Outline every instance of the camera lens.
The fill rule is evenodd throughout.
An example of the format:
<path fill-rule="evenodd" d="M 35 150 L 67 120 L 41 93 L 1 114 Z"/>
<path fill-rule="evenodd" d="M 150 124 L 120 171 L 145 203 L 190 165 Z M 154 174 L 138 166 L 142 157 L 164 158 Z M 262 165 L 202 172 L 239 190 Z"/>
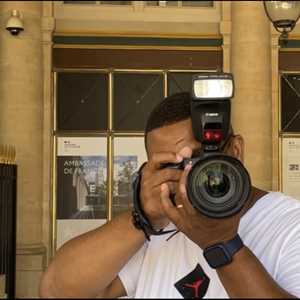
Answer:
<path fill-rule="evenodd" d="M 212 197 L 221 197 L 225 196 L 228 192 L 230 188 L 230 180 L 227 175 L 223 172 L 219 170 L 218 166 L 213 166 L 215 167 L 209 169 L 209 170 L 204 171 L 205 176 L 204 177 L 204 184 L 203 182 L 206 192 Z"/>
<path fill-rule="evenodd" d="M 218 218 L 230 216 L 236 213 L 241 209 L 248 197 L 250 192 L 250 179 L 246 170 L 238 160 L 232 157 L 220 154 L 200 159 L 193 167 L 189 175 L 188 180 L 187 188 L 189 199 L 195 208 L 204 214 L 211 217 Z"/>

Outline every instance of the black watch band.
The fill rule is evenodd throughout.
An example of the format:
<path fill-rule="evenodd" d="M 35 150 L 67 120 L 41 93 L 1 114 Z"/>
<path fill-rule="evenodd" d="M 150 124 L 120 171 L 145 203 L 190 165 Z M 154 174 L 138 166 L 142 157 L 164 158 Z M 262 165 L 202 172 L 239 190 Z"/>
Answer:
<path fill-rule="evenodd" d="M 141 171 L 143 167 L 144 167 L 146 163 L 145 162 L 135 174 L 135 178 L 132 185 L 133 191 L 133 203 L 132 220 L 133 224 L 138 230 L 142 230 L 144 233 L 147 240 L 150 241 L 150 236 L 153 235 L 161 235 L 170 233 L 175 231 L 176 230 L 172 230 L 164 231 L 163 229 L 159 230 L 155 230 L 146 216 L 142 208 L 140 198 L 140 191 Z"/>
<path fill-rule="evenodd" d="M 233 239 L 226 242 L 220 243 L 209 247 L 204 250 L 203 254 L 206 260 L 210 266 L 211 267 L 215 269 L 226 265 L 232 263 L 234 254 L 244 247 L 243 241 L 242 240 L 238 234 L 233 238 Z"/>

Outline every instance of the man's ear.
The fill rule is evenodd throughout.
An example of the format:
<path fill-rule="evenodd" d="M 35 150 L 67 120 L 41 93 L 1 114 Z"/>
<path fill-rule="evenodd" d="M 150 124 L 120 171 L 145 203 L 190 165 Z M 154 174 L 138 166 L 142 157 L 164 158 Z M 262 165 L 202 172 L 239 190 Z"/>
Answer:
<path fill-rule="evenodd" d="M 228 154 L 238 159 L 242 162 L 244 161 L 244 140 L 241 135 L 236 135 L 231 138 L 231 140 L 230 145 L 228 149 L 227 154 Z"/>

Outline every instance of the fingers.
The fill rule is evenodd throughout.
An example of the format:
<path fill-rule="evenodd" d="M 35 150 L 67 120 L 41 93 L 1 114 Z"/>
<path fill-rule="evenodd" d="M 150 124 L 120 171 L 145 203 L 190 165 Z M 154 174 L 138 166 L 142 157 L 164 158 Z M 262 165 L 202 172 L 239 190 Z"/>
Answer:
<path fill-rule="evenodd" d="M 183 161 L 183 159 L 191 157 L 192 153 L 192 149 L 189 147 L 183 147 L 178 153 L 166 152 L 162 152 L 154 153 L 151 158 L 143 169 L 142 172 L 144 178 L 148 178 L 152 177 L 151 180 L 151 186 L 156 186 L 168 181 L 173 181 L 178 182 L 180 178 L 181 174 L 181 170 L 174 168 L 162 168 L 165 164 L 172 163 L 177 164 Z M 155 178 L 150 175 L 156 174 Z M 149 184 L 147 181 L 147 185 Z"/>
<path fill-rule="evenodd" d="M 161 168 L 164 164 L 171 163 L 179 163 L 183 160 L 183 156 L 182 156 L 179 154 L 174 153 L 170 152 L 160 152 L 158 153 L 154 153 L 151 157 L 146 166 L 146 168 L 150 171 L 155 171 Z"/>
<path fill-rule="evenodd" d="M 179 190 L 180 194 L 184 197 L 187 197 L 186 186 L 187 182 L 187 178 L 190 171 L 192 167 L 192 163 L 190 161 L 185 167 L 184 171 L 182 172 L 181 177 L 179 181 Z"/>
<path fill-rule="evenodd" d="M 183 159 L 183 157 L 174 153 L 168 152 L 162 152 L 158 153 L 154 153 L 151 158 L 146 165 L 142 170 L 142 181 L 141 183 L 143 188 L 155 187 L 160 185 L 165 182 L 178 182 L 180 178 L 182 171 L 178 169 L 172 168 L 165 168 L 161 169 L 164 164 L 171 163 L 175 164 L 180 163 Z"/>
<path fill-rule="evenodd" d="M 177 153 L 181 156 L 185 158 L 191 158 L 192 156 L 193 151 L 192 150 L 190 147 L 186 146 L 185 147 L 181 149 L 181 150 Z"/>
<path fill-rule="evenodd" d="M 154 187 L 155 187 L 162 184 L 162 183 L 169 182 L 176 182 L 178 183 L 181 177 L 182 171 L 183 170 L 170 169 L 166 169 L 168 168 L 162 170 L 155 172 L 157 173 L 153 176 L 149 177 L 147 175 L 147 171 L 143 174 L 145 178 L 145 185 L 151 184 L 150 185 Z M 149 181 L 146 179 L 149 178 Z M 151 179 L 151 183 L 150 181 Z"/>
<path fill-rule="evenodd" d="M 161 201 L 163 209 L 166 215 L 170 221 L 174 223 L 177 227 L 179 227 L 180 217 L 180 215 L 178 211 L 179 210 L 178 208 L 174 206 L 169 196 L 169 189 L 167 184 L 162 184 L 161 187 L 161 192 L 160 197 L 161 195 Z"/>
<path fill-rule="evenodd" d="M 145 166 L 142 170 L 140 195 L 141 203 L 143 209 L 146 215 L 154 226 L 157 224 L 161 224 L 161 221 L 165 221 L 166 217 L 163 211 L 161 206 L 160 195 L 160 187 L 161 183 L 166 182 L 178 182 L 179 181 L 182 170 L 172 169 L 161 169 L 162 164 L 170 163 L 176 163 L 181 162 L 183 158 L 173 153 L 164 153 L 160 152 L 152 155 L 151 159 L 147 162 Z"/>
<path fill-rule="evenodd" d="M 183 158 L 190 157 L 192 154 L 192 150 L 188 147 L 184 147 L 178 154 L 170 152 L 159 152 L 152 155 L 150 159 L 142 170 L 140 196 L 143 208 L 146 214 L 155 219 L 155 217 L 160 216 L 165 214 L 162 209 L 162 205 L 160 197 L 161 191 L 161 185 L 164 184 L 166 190 L 165 193 L 165 197 L 169 202 L 172 209 L 174 206 L 170 197 L 170 192 L 174 193 L 178 192 L 178 184 L 181 178 L 183 171 L 182 169 L 167 168 L 162 168 L 164 164 L 170 163 L 177 164 L 183 161 Z"/>
<path fill-rule="evenodd" d="M 173 152 L 158 152 L 153 154 L 148 162 L 146 166 L 150 171 L 153 171 L 161 168 L 164 164 L 171 163 L 178 163 L 182 162 L 183 158 L 190 158 L 192 155 L 192 149 L 187 146 L 183 148 L 177 153 Z"/>
<path fill-rule="evenodd" d="M 166 182 L 168 186 L 169 190 L 169 193 L 172 194 L 176 194 L 178 183 L 176 182 Z"/>
<path fill-rule="evenodd" d="M 196 212 L 189 199 L 187 193 L 187 188 L 186 190 L 188 175 L 192 168 L 192 163 L 190 162 L 191 163 L 187 164 L 184 170 L 180 179 L 178 188 L 179 190 L 178 196 L 176 199 L 176 204 L 178 205 L 182 205 L 189 214 L 195 214 L 195 212 Z"/>

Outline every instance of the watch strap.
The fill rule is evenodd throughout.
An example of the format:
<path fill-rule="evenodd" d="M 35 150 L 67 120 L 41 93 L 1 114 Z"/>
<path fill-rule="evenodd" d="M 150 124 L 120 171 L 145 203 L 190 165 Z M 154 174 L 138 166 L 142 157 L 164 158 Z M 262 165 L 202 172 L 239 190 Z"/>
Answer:
<path fill-rule="evenodd" d="M 231 255 L 233 257 L 235 253 L 239 251 L 244 245 L 243 241 L 242 240 L 239 235 L 238 233 L 233 239 L 228 241 L 224 243 L 223 243 L 226 248 Z"/>
<path fill-rule="evenodd" d="M 132 218 L 133 224 L 138 230 L 142 230 L 144 233 L 147 240 L 150 241 L 150 236 L 153 235 L 162 235 L 170 233 L 176 231 L 174 230 L 168 230 L 164 231 L 163 229 L 157 230 L 154 229 L 144 212 L 141 205 L 140 194 L 140 184 L 142 175 L 141 172 L 146 163 L 144 163 L 135 174 L 135 178 L 132 185 L 133 189 L 133 205 Z"/>

